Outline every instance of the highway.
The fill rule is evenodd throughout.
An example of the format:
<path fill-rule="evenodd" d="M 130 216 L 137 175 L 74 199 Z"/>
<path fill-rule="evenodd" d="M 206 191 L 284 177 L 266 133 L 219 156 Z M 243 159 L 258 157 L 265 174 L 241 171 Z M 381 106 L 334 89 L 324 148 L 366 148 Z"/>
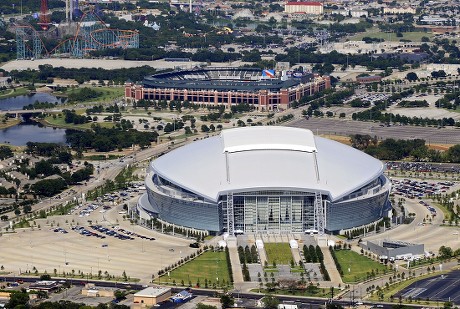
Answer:
<path fill-rule="evenodd" d="M 460 128 L 450 127 L 441 128 L 431 127 L 409 126 L 410 125 L 402 126 L 396 125 L 388 127 L 384 126 L 377 122 L 366 122 L 341 119 L 319 118 L 310 117 L 309 119 L 302 118 L 294 120 L 287 125 L 291 127 L 306 128 L 311 130 L 318 135 L 332 135 L 349 136 L 355 134 L 367 134 L 373 137 L 376 136 L 380 139 L 386 139 L 390 138 L 407 140 L 414 139 L 421 139 L 425 140 L 427 144 L 460 144 Z"/>

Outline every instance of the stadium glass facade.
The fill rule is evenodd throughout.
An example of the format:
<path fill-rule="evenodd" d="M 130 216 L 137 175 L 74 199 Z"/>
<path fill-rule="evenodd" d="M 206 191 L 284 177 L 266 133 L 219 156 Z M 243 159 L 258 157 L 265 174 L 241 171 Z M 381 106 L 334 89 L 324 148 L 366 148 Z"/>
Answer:
<path fill-rule="evenodd" d="M 238 232 L 261 233 L 259 232 L 282 233 L 300 233 L 307 229 L 314 229 L 314 224 L 313 207 L 314 197 L 311 193 L 292 191 L 255 191 L 251 192 L 236 193 L 232 194 L 233 202 L 233 214 L 234 230 Z M 224 196 L 222 200 L 221 205 L 223 216 L 223 228 L 227 230 L 228 221 L 227 200 L 228 196 Z"/>

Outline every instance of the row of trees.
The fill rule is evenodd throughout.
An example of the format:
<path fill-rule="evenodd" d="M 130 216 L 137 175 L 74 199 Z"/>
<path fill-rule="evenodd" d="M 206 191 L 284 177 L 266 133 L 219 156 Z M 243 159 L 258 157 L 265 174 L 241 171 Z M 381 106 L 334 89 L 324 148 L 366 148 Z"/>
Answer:
<path fill-rule="evenodd" d="M 323 254 L 319 246 L 316 246 L 316 249 L 313 245 L 309 245 L 308 248 L 305 244 L 303 247 L 303 252 L 306 263 L 316 263 L 320 262 L 324 259 Z"/>
<path fill-rule="evenodd" d="M 378 143 L 378 139 L 369 135 L 356 134 L 349 137 L 353 147 L 362 150 L 368 154 L 382 160 L 400 160 L 408 158 L 417 161 L 444 162 L 460 163 L 460 145 L 455 145 L 451 147 L 443 153 L 429 148 L 426 144 L 425 140 L 420 139 L 408 140 L 404 140 L 386 139 Z"/>
<path fill-rule="evenodd" d="M 317 245 L 315 248 L 313 245 L 309 245 L 308 247 L 304 244 L 303 249 L 304 257 L 306 262 L 309 263 L 320 263 L 320 270 L 322 274 L 325 281 L 329 281 L 330 277 L 326 268 L 324 264 L 324 256 L 322 252 L 320 247 Z"/>
<path fill-rule="evenodd" d="M 240 246 L 238 247 L 238 251 L 240 262 L 241 264 L 246 263 L 258 263 L 258 254 L 257 249 L 255 245 L 252 245 L 250 249 L 249 246 L 244 247 Z"/>
<path fill-rule="evenodd" d="M 453 126 L 460 127 L 460 121 L 456 121 L 451 117 L 447 118 L 445 117 L 441 119 L 427 118 L 428 117 L 423 118 L 415 116 L 411 117 L 403 115 L 390 113 L 383 113 L 374 106 L 370 109 L 361 112 L 357 112 L 352 114 L 352 119 L 362 121 L 377 121 L 383 123 L 398 123 L 404 125 L 427 126 Z"/>
<path fill-rule="evenodd" d="M 33 142 L 27 142 L 25 152 L 33 155 L 47 157 L 54 157 L 58 158 L 62 162 L 70 164 L 72 159 L 71 155 L 68 148 L 64 145 L 55 143 Z"/>
<path fill-rule="evenodd" d="M 329 250 L 330 252 L 334 262 L 337 270 L 342 277 L 344 274 L 344 273 L 339 262 L 338 261 L 337 256 L 336 256 L 334 248 L 331 246 L 330 245 Z"/>
<path fill-rule="evenodd" d="M 30 82 L 36 82 L 40 81 L 43 82 L 50 78 L 74 79 L 80 84 L 94 80 L 106 80 L 113 81 L 117 84 L 123 84 L 128 80 L 140 81 L 146 76 L 155 73 L 155 69 L 149 66 L 146 66 L 134 68 L 127 68 L 110 70 L 101 68 L 82 68 L 78 69 L 74 68 L 54 67 L 48 64 L 40 65 L 38 70 L 13 70 L 10 72 L 12 79 Z"/>
<path fill-rule="evenodd" d="M 41 180 L 31 185 L 30 189 L 36 194 L 42 196 L 50 197 L 60 193 L 68 187 L 67 183 L 63 178 L 59 177 L 58 178 L 52 179 L 47 179 Z"/>
<path fill-rule="evenodd" d="M 134 145 L 138 145 L 142 148 L 149 147 L 152 142 L 156 142 L 158 136 L 158 132 L 141 132 L 131 129 L 127 131 L 115 128 L 104 128 L 98 125 L 92 125 L 92 130 L 80 131 L 70 130 L 66 130 L 66 141 L 70 144 L 73 149 L 81 151 L 85 149 L 93 149 L 100 152 L 104 152 L 131 147 Z"/>

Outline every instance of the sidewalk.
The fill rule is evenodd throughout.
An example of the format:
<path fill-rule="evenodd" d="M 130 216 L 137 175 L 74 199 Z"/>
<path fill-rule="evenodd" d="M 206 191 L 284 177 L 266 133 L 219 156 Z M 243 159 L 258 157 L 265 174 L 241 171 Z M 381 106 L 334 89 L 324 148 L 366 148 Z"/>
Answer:
<path fill-rule="evenodd" d="M 233 275 L 233 279 L 234 285 L 245 283 L 244 282 L 241 265 L 238 254 L 237 243 L 236 237 L 228 237 L 227 242 L 227 246 L 228 246 L 231 265 Z"/>
<path fill-rule="evenodd" d="M 328 273 L 330 277 L 331 283 L 336 286 L 340 285 L 339 284 L 343 285 L 343 282 L 339 273 L 336 267 L 331 254 L 328 248 L 329 247 L 321 247 L 321 250 L 324 256 L 324 264 Z"/>

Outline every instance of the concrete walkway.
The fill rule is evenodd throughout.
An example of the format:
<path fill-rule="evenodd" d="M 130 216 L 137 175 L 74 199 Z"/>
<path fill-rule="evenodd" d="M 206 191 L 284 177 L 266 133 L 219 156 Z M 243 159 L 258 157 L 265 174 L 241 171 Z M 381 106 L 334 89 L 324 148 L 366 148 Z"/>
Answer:
<path fill-rule="evenodd" d="M 300 254 L 299 248 L 291 248 L 291 252 L 293 257 L 294 263 L 295 261 L 296 265 L 299 265 L 299 262 L 302 260 Z"/>
<path fill-rule="evenodd" d="M 301 246 L 300 248 L 299 240 L 297 240 L 293 237 L 291 238 L 288 236 L 290 239 L 287 241 L 295 240 L 297 242 L 298 246 L 298 248 L 291 248 L 291 252 L 293 257 L 293 259 L 297 266 L 299 263 L 302 259 L 300 252 L 300 250 L 302 250 Z"/>
<path fill-rule="evenodd" d="M 331 282 L 334 286 L 338 286 L 339 284 L 343 285 L 343 282 L 339 273 L 336 267 L 331 254 L 328 247 L 320 247 L 322 252 L 324 256 L 324 264 L 327 271 L 330 277 Z"/>
<path fill-rule="evenodd" d="M 263 268 L 264 267 L 266 262 L 267 262 L 267 257 L 266 253 L 265 248 L 257 248 L 259 254 L 260 264 L 261 264 Z"/>
<path fill-rule="evenodd" d="M 240 284 L 244 283 L 243 275 L 238 253 L 236 237 L 228 237 L 227 240 L 227 246 L 228 246 L 231 265 L 233 276 L 233 278 L 234 284 Z"/>

